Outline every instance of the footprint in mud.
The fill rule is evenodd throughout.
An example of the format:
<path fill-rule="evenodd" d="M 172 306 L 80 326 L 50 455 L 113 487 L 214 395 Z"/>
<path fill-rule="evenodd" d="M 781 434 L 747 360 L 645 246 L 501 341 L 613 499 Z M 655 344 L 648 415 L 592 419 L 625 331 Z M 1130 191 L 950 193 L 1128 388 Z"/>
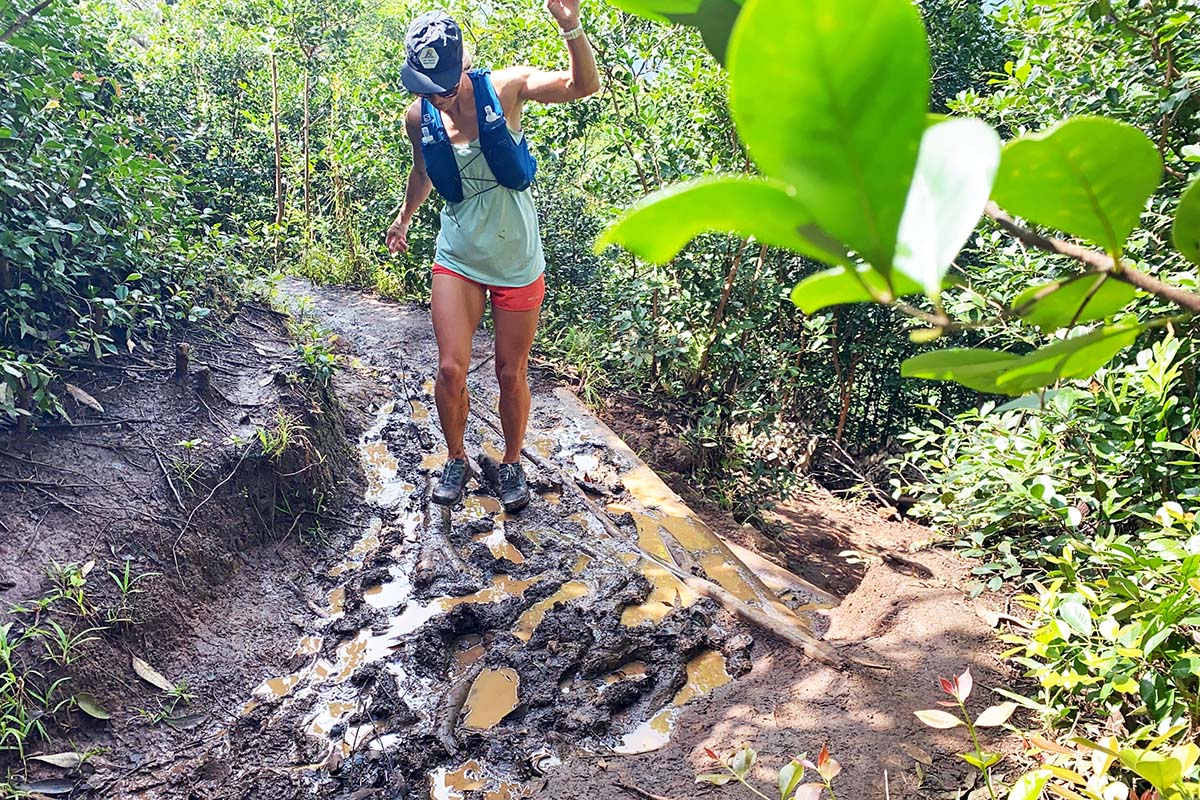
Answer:
<path fill-rule="evenodd" d="M 431 513 L 424 490 L 434 457 L 424 454 L 415 426 L 433 424 L 421 402 L 386 404 L 358 446 L 368 480 L 364 503 L 376 517 L 328 574 L 341 582 L 330 592 L 327 615 L 315 621 L 296 649 L 302 665 L 292 674 L 267 681 L 255 693 L 255 702 L 274 703 L 271 725 L 295 729 L 291 758 L 315 788 L 408 787 L 414 796 L 460 800 L 473 791 L 495 800 L 528 796 L 528 782 L 568 755 L 572 745 L 634 754 L 665 745 L 680 707 L 748 669 L 751 640 L 719 625 L 720 608 L 606 533 L 574 497 L 549 493 L 519 516 L 505 515 L 495 497 L 471 493 L 438 533 L 439 513 Z M 594 443 L 573 465 L 592 478 L 603 472 Z M 541 441 L 541 452 L 570 452 L 584 437 L 572 441 Z M 589 542 L 604 558 L 579 551 L 579 542 Z"/>

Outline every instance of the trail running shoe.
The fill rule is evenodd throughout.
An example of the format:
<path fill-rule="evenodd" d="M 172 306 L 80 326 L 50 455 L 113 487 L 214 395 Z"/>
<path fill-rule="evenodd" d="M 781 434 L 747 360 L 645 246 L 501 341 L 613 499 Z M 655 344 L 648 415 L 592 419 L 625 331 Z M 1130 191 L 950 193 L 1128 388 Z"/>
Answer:
<path fill-rule="evenodd" d="M 498 469 L 500 488 L 500 500 L 506 512 L 515 513 L 525 508 L 530 503 L 530 493 L 523 468 L 519 463 L 501 463 Z"/>
<path fill-rule="evenodd" d="M 442 505 L 451 506 L 455 505 L 462 499 L 466 484 L 471 474 L 466 458 L 448 459 L 444 464 L 439 482 L 432 490 L 432 502 Z"/>

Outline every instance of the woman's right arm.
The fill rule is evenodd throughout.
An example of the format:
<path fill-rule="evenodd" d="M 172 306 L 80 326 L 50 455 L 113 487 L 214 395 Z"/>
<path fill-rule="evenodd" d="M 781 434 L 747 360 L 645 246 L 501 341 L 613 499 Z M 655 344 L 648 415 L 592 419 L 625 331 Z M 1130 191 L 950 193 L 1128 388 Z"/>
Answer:
<path fill-rule="evenodd" d="M 413 217 L 420 206 L 432 191 L 432 184 L 428 176 L 420 145 L 421 129 L 421 110 L 419 101 L 413 103 L 407 111 L 405 121 L 406 131 L 412 147 L 413 164 L 408 177 L 404 203 L 399 214 L 389 228 L 386 235 L 386 243 L 391 254 L 408 252 L 407 234 Z"/>

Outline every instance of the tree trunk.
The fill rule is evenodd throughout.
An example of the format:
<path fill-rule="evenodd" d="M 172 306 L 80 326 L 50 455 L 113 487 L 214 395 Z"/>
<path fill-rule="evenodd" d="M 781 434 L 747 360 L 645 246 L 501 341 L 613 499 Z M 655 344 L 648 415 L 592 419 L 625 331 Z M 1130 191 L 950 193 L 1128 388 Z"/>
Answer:
<path fill-rule="evenodd" d="M 272 116 L 274 143 L 274 158 L 275 174 L 274 183 L 276 210 L 274 225 L 274 262 L 277 267 L 281 256 L 280 249 L 281 245 L 280 230 L 282 226 L 285 210 L 283 188 L 281 142 L 279 123 L 279 95 L 277 61 L 275 54 L 272 52 L 270 61 L 271 71 L 272 106 Z"/>
<path fill-rule="evenodd" d="M 712 333 L 711 337 L 702 354 L 698 367 L 689 382 L 690 389 L 694 390 L 702 383 L 711 355 L 714 346 L 720 335 L 727 305 L 731 292 L 745 249 L 748 244 L 748 239 L 743 239 L 732 259 L 730 268 L 726 276 L 721 296 L 710 326 Z M 760 249 L 759 264 L 765 257 L 766 245 Z"/>
<path fill-rule="evenodd" d="M 311 60 L 306 59 L 305 66 L 303 97 L 302 101 L 303 107 L 302 135 L 303 141 L 303 198 L 305 225 L 305 256 L 307 256 L 308 247 L 311 243 L 310 177 L 310 133 L 309 128 L 310 122 L 309 99 L 311 84 Z"/>

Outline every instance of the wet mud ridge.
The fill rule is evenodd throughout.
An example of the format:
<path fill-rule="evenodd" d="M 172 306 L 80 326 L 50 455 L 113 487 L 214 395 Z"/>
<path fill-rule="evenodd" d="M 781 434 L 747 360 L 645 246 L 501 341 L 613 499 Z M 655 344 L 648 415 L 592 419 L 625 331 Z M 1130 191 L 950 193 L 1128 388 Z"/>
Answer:
<path fill-rule="evenodd" d="M 536 385 L 528 446 L 559 475 L 527 464 L 535 499 L 518 516 L 503 513 L 487 477 L 502 451 L 501 437 L 485 421 L 497 398 L 487 337 L 480 333 L 470 380 L 472 399 L 485 413 L 470 417 L 467 450 L 482 467 L 463 504 L 449 511 L 429 504 L 429 489 L 445 457 L 431 396 L 437 353 L 426 311 L 375 301 L 359 293 L 292 282 L 287 291 L 312 296 L 316 318 L 345 338 L 360 369 L 389 384 L 391 397 L 380 405 L 357 446 L 367 478 L 362 528 L 354 545 L 326 571 L 323 603 L 315 603 L 297 637 L 290 671 L 265 680 L 247 699 L 230 731 L 234 752 L 260 752 L 281 780 L 267 796 L 291 796 L 286 787 L 328 797 L 500 798 L 538 796 L 542 777 L 563 759 L 652 751 L 668 743 L 679 708 L 751 669 L 755 632 L 680 576 L 681 571 L 711 582 L 740 602 L 805 629 L 820 626 L 821 597 L 791 594 L 788 608 L 619 439 L 566 392 Z M 577 479 L 617 525 L 606 529 L 578 492 L 560 481 Z"/>

